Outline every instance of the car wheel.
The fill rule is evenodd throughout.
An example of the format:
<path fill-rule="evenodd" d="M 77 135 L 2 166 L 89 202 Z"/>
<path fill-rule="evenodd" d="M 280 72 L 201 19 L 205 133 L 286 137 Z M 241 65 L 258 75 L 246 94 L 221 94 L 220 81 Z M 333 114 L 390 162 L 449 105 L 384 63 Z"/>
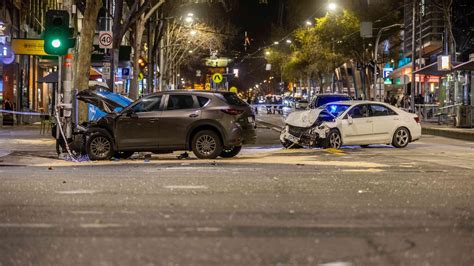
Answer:
<path fill-rule="evenodd" d="M 107 160 L 111 158 L 114 154 L 114 150 L 113 143 L 111 139 L 108 135 L 101 132 L 93 132 L 89 138 L 86 145 L 86 150 L 90 160 Z"/>
<path fill-rule="evenodd" d="M 328 142 L 327 145 L 328 148 L 340 149 L 342 145 L 342 138 L 338 130 L 334 130 L 334 129 L 330 131 L 327 141 Z"/>
<path fill-rule="evenodd" d="M 408 129 L 403 127 L 400 128 L 398 128 L 395 132 L 392 141 L 392 145 L 397 148 L 403 148 L 407 146 L 410 141 L 410 134 Z"/>
<path fill-rule="evenodd" d="M 236 156 L 241 151 L 242 147 L 243 146 L 231 146 L 231 147 L 223 149 L 220 155 L 220 157 L 225 158 L 231 158 Z"/>
<path fill-rule="evenodd" d="M 214 159 L 220 155 L 222 151 L 222 143 L 218 135 L 213 131 L 208 130 L 204 130 L 197 133 L 194 137 L 192 143 L 192 148 L 193 152 L 198 158 L 203 159 Z"/>
<path fill-rule="evenodd" d="M 116 158 L 123 159 L 127 159 L 131 157 L 134 153 L 135 152 L 129 151 L 126 151 L 122 152 L 116 152 L 114 156 Z"/>

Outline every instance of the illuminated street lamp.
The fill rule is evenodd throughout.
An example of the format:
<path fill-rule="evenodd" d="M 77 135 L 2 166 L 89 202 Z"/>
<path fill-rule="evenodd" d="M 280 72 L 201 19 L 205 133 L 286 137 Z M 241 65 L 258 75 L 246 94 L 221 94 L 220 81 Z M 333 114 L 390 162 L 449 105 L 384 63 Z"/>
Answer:
<path fill-rule="evenodd" d="M 286 42 L 287 44 L 291 44 L 293 42 L 289 39 L 287 39 Z"/>
<path fill-rule="evenodd" d="M 278 45 L 279 43 L 280 42 L 276 41 L 275 40 L 274 45 Z"/>
<path fill-rule="evenodd" d="M 336 3 L 332 2 L 331 1 L 328 5 L 328 10 L 330 11 L 334 11 L 338 8 L 337 7 Z"/>
<path fill-rule="evenodd" d="M 308 26 L 312 26 L 313 25 L 311 21 L 307 21 L 304 23 Z"/>
<path fill-rule="evenodd" d="M 269 56 L 267 55 L 270 55 L 270 51 L 266 51 L 265 54 L 265 55 Z"/>

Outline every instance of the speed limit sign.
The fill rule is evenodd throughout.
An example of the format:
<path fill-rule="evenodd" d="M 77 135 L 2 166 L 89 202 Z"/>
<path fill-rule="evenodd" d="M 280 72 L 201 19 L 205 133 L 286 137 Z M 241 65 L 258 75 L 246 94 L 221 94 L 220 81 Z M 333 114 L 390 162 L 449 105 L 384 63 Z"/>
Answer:
<path fill-rule="evenodd" d="M 113 35 L 111 31 L 100 31 L 99 34 L 99 47 L 102 49 L 110 49 L 114 46 L 112 46 L 113 40 Z"/>

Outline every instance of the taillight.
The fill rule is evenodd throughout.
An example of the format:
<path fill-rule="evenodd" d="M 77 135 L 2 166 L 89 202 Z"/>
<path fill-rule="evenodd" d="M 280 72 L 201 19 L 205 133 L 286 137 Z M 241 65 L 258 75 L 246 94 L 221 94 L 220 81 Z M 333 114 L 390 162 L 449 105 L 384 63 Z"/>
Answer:
<path fill-rule="evenodd" d="M 227 114 L 232 115 L 238 115 L 243 113 L 245 111 L 231 108 L 229 109 L 222 109 L 221 111 Z"/>
<path fill-rule="evenodd" d="M 420 123 L 420 118 L 417 116 L 415 116 L 414 119 L 417 123 Z"/>

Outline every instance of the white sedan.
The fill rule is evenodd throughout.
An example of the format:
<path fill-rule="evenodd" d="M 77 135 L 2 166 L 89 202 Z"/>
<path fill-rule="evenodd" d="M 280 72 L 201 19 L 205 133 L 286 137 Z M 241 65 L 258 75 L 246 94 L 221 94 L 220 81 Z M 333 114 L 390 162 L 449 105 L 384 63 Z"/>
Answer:
<path fill-rule="evenodd" d="M 365 146 L 373 144 L 387 144 L 399 148 L 404 148 L 411 142 L 418 140 L 421 136 L 421 127 L 419 118 L 416 114 L 409 113 L 390 105 L 381 102 L 363 101 L 343 101 L 328 104 L 316 109 L 312 109 L 304 111 L 291 113 L 285 121 L 285 127 L 282 131 L 280 137 L 281 142 L 286 148 L 303 146 L 316 147 L 329 147 L 338 149 L 343 145 L 356 145 Z"/>

